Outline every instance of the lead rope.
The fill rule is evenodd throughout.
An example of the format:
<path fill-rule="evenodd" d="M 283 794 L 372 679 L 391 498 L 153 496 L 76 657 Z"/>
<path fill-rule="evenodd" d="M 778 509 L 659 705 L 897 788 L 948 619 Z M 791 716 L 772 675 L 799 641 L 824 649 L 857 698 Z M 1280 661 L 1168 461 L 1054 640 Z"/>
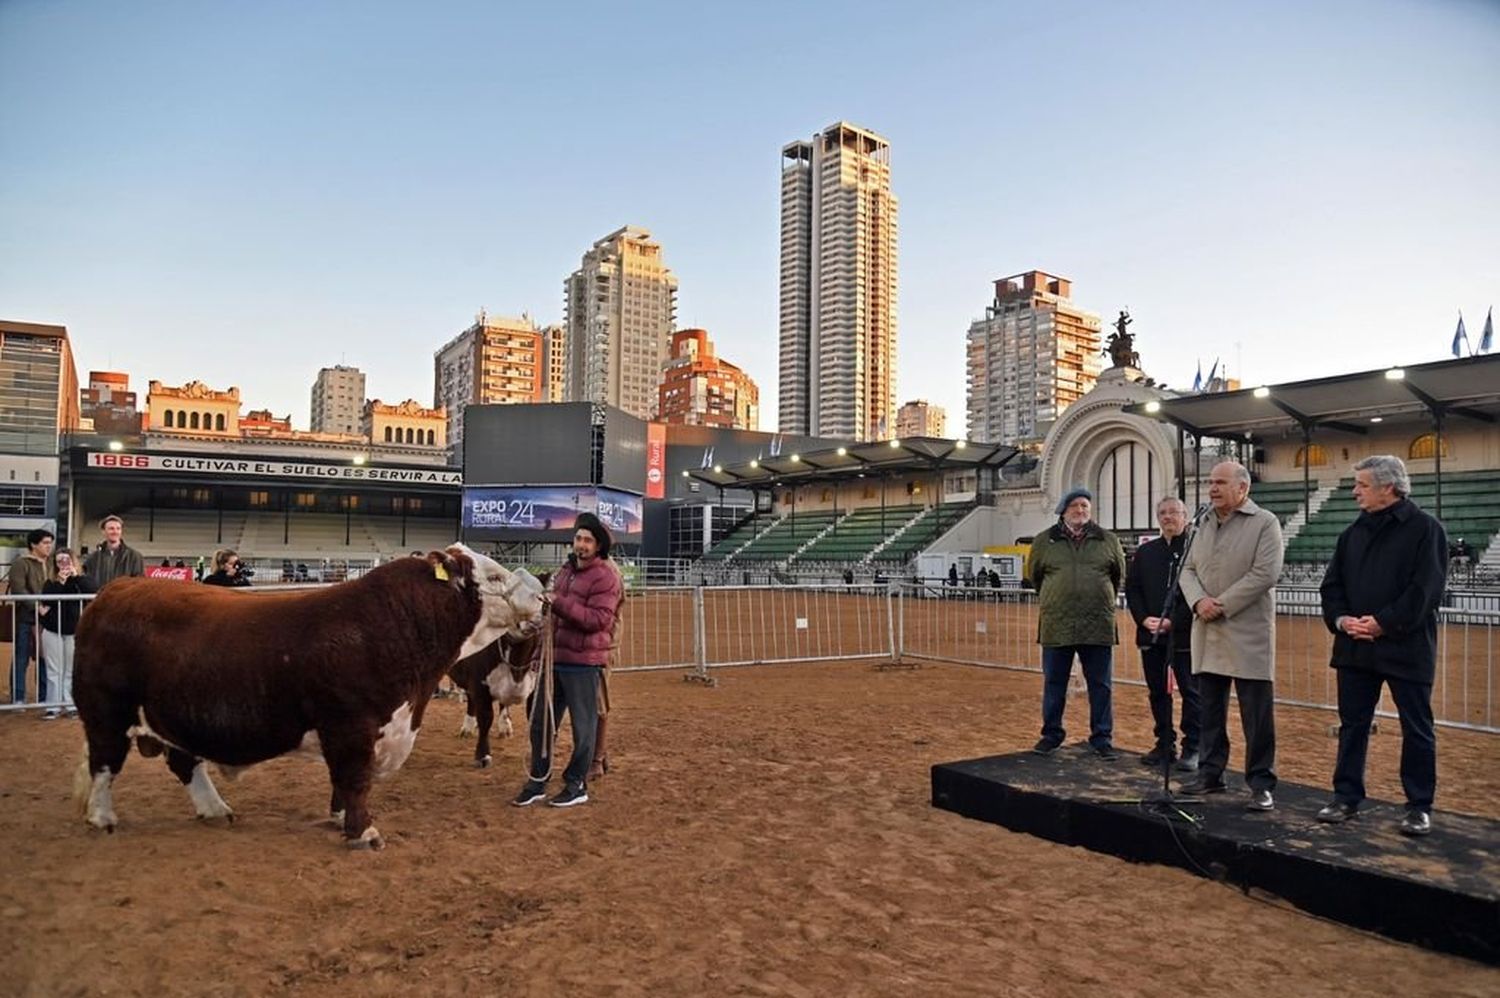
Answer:
<path fill-rule="evenodd" d="M 554 676 L 554 658 L 553 623 L 555 619 L 550 613 L 547 618 L 541 644 L 539 669 L 540 675 L 530 708 L 527 712 L 528 740 L 533 729 L 533 715 L 538 708 L 543 710 L 543 757 L 548 765 L 545 774 L 537 775 L 531 771 L 530 752 L 525 765 L 529 781 L 546 784 L 550 779 L 555 769 L 554 754 L 556 738 L 556 725 L 553 690 Z"/>

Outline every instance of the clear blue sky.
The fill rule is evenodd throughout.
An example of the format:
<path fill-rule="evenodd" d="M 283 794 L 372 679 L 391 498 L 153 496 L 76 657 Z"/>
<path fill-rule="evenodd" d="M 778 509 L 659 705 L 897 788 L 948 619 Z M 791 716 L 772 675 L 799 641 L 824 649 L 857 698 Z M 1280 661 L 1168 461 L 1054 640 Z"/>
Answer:
<path fill-rule="evenodd" d="M 1500 281 L 1500 4 L 1478 0 L 1359 0 L 1355 2 L 570 4 L 2 0 L 0 21 L 0 317 L 68 325 L 81 367 L 126 370 L 143 393 L 147 379 L 241 386 L 248 407 L 268 406 L 305 427 L 316 369 L 342 361 L 365 368 L 372 397 L 432 401 L 431 354 L 479 310 L 560 319 L 563 281 L 592 241 L 625 223 L 650 228 L 680 280 L 679 324 L 708 327 L 724 356 L 747 367 L 762 387 L 763 429 L 775 424 L 779 147 L 844 117 L 888 136 L 900 209 L 898 395 L 947 405 L 952 433 L 963 432 L 963 334 L 988 302 L 993 278 L 1035 268 L 1071 277 L 1076 301 L 1109 319 L 1128 305 L 1147 373 L 1183 388 L 1218 355 L 1248 384 L 1444 358 L 1460 308 L 1475 342 Z"/>

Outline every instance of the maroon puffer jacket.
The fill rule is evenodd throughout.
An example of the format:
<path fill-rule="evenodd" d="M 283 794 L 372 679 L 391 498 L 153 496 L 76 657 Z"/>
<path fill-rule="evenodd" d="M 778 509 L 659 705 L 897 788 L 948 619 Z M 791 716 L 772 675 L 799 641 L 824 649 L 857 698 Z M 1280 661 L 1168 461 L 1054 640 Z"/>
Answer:
<path fill-rule="evenodd" d="M 621 574 L 603 559 L 593 558 L 587 566 L 575 569 L 570 564 L 560 570 L 555 580 L 553 600 L 555 661 L 561 663 L 603 666 L 607 664 L 616 617 L 623 595 Z"/>

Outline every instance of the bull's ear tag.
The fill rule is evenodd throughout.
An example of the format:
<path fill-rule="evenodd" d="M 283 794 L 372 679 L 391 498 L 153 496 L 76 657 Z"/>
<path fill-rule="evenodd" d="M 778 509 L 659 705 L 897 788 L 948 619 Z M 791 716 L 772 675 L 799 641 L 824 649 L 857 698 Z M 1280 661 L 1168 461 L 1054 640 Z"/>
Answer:
<path fill-rule="evenodd" d="M 445 566 L 439 563 L 434 565 L 434 574 L 437 579 L 445 582 L 450 580 L 450 576 Z"/>

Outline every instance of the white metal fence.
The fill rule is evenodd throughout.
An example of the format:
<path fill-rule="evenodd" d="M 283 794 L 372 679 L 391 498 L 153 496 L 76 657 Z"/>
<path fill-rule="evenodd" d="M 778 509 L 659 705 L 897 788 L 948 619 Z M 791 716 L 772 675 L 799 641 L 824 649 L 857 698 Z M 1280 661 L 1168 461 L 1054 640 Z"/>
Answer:
<path fill-rule="evenodd" d="M 851 660 L 897 662 L 921 659 L 1040 673 L 1036 596 L 1027 590 L 951 587 L 939 583 L 903 582 L 883 584 L 753 585 L 645 585 L 631 588 L 622 617 L 616 671 L 680 670 L 706 680 L 713 669 L 740 665 Z M 1476 607 L 1478 601 L 1451 600 L 1440 612 L 1439 651 L 1432 705 L 1439 724 L 1500 733 L 1495 697 L 1500 655 L 1500 611 Z M 1316 589 L 1278 589 L 1276 692 L 1281 703 L 1333 709 L 1337 703 L 1335 675 L 1328 665 L 1332 639 L 1321 618 Z M 16 635 L 26 628 L 40 634 L 42 606 L 89 597 L 0 596 L 0 654 L 5 655 L 7 675 L 15 675 Z M 1121 643 L 1115 655 L 1115 676 L 1120 682 L 1142 684 L 1139 655 L 1132 647 L 1135 627 L 1122 607 L 1117 618 Z M 36 661 L 28 661 L 20 704 L 7 694 L 0 708 L 65 706 L 58 689 L 38 700 Z"/>

